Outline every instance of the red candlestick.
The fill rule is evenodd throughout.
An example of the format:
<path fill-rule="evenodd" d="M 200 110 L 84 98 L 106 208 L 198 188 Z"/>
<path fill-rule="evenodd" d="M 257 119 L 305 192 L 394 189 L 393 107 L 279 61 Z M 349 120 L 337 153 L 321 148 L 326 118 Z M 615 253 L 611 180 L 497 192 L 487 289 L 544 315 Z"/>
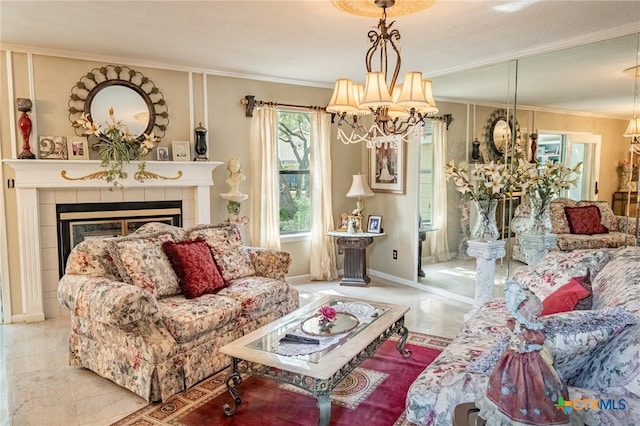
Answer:
<path fill-rule="evenodd" d="M 37 157 L 30 150 L 29 140 L 32 128 L 32 123 L 30 118 L 27 113 L 31 110 L 31 100 L 24 98 L 20 98 L 15 101 L 19 109 L 22 113 L 18 120 L 18 124 L 23 140 L 23 151 L 18 156 L 19 159 L 34 159 Z"/>

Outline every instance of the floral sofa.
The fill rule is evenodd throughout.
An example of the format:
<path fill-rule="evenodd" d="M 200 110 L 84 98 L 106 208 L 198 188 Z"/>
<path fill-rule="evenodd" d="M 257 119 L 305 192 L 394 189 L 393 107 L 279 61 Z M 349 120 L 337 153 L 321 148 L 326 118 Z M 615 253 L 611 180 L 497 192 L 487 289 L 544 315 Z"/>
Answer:
<path fill-rule="evenodd" d="M 566 198 L 558 198 L 550 202 L 551 233 L 556 234 L 556 249 L 564 251 L 583 249 L 612 248 L 636 245 L 635 233 L 636 225 L 635 221 L 624 216 L 615 216 L 609 204 L 604 201 L 577 201 Z M 591 234 L 573 233 L 565 212 L 565 207 L 585 207 L 588 206 L 597 206 L 600 212 L 601 224 L 607 229 L 600 232 Z M 513 258 L 525 263 L 531 263 L 521 244 L 521 234 L 526 232 L 531 210 L 530 203 L 522 203 L 516 207 L 511 223 L 511 227 L 515 234 L 515 243 L 513 249 Z"/>
<path fill-rule="evenodd" d="M 296 309 L 299 305 L 298 292 L 284 280 L 291 260 L 289 254 L 281 251 L 246 247 L 235 225 L 199 225 L 189 230 L 158 223 L 144 225 L 130 236 L 110 239 L 87 239 L 72 250 L 58 288 L 58 300 L 71 314 L 71 331 L 69 339 L 70 364 L 85 367 L 151 401 L 163 400 L 188 388 L 229 364 L 231 360 L 217 351 L 220 347 Z M 208 277 L 216 277 L 217 288 L 213 289 L 183 286 L 186 272 L 200 276 L 205 284 L 212 282 Z M 173 257 L 169 258 L 165 246 L 175 248 L 179 246 L 191 263 L 179 271 Z M 195 288 L 203 294 L 191 294 Z"/>
<path fill-rule="evenodd" d="M 571 277 L 584 275 L 588 267 L 592 277 L 592 309 L 559 313 L 540 317 L 546 333 L 546 344 L 553 354 L 555 368 L 567 382 L 571 401 L 584 409 L 570 410 L 569 415 L 572 424 L 603 425 L 634 425 L 640 417 L 640 288 L 640 247 L 592 250 L 569 252 L 554 251 L 550 253 L 533 266 L 522 266 L 516 270 L 513 278 L 533 289 L 542 300 L 556 289 L 569 281 Z M 454 340 L 419 376 L 411 385 L 406 398 L 406 413 L 408 421 L 420 425 L 451 425 L 454 408 L 459 404 L 473 401 L 485 392 L 489 376 L 506 343 L 509 332 L 506 324 L 509 316 L 503 299 L 495 299 L 482 306 L 472 314 Z M 592 400 L 605 401 L 601 409 L 584 408 L 584 404 L 593 404 Z M 541 397 L 540 403 L 553 403 Z"/>

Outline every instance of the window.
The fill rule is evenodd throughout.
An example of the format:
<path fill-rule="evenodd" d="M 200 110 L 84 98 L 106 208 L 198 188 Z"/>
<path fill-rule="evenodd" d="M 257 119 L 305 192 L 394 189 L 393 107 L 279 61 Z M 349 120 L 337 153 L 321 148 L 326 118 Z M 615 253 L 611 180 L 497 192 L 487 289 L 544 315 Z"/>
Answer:
<path fill-rule="evenodd" d="M 424 130 L 425 131 L 420 141 L 419 187 L 419 203 L 420 227 L 426 227 L 432 225 L 433 213 L 433 135 L 431 123 L 425 123 Z"/>
<path fill-rule="evenodd" d="M 279 170 L 279 206 L 280 234 L 290 234 L 310 231 L 310 206 L 311 202 L 310 185 L 310 157 L 311 153 L 310 136 L 310 113 L 282 111 L 278 112 L 278 148 Z"/>

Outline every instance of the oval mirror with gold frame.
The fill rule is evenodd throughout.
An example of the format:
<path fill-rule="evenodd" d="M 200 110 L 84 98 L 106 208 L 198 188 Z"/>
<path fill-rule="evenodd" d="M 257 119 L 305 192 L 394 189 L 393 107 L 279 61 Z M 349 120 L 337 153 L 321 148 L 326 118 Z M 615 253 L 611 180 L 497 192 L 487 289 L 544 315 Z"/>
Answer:
<path fill-rule="evenodd" d="M 124 66 L 107 65 L 103 67 L 95 68 L 80 79 L 72 88 L 69 103 L 69 119 L 73 123 L 84 113 L 95 123 L 104 128 L 110 122 L 109 109 L 113 108 L 115 117 L 127 125 L 131 134 L 139 140 L 144 140 L 144 135 L 153 132 L 158 139 L 163 137 L 169 122 L 168 108 L 162 92 L 157 88 L 153 82 L 139 72 Z M 81 135 L 84 129 L 76 127 L 76 133 Z"/>
<path fill-rule="evenodd" d="M 514 131 L 515 133 L 516 146 L 515 153 L 522 153 L 522 143 L 519 124 L 512 114 L 508 114 L 505 109 L 498 109 L 492 113 L 487 122 L 486 129 L 486 141 L 490 152 L 491 160 L 498 160 L 502 159 L 506 156 L 511 156 L 512 152 L 509 148 L 513 139 Z"/>

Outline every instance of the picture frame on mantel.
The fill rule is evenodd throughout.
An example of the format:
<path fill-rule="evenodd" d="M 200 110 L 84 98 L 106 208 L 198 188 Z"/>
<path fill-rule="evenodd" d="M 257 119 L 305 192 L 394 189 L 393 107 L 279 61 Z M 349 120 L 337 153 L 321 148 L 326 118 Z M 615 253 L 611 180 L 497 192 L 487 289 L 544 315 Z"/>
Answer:
<path fill-rule="evenodd" d="M 68 160 L 89 160 L 89 154 L 88 141 L 86 137 L 69 136 L 67 138 L 67 142 Z"/>
<path fill-rule="evenodd" d="M 405 181 L 405 165 L 406 163 L 404 143 L 400 135 L 391 135 L 393 136 L 377 137 L 373 139 L 375 144 L 370 150 L 369 172 L 370 188 L 375 192 L 404 194 L 406 190 Z"/>
<path fill-rule="evenodd" d="M 190 157 L 190 141 L 173 141 L 172 144 L 173 161 L 189 161 Z"/>

